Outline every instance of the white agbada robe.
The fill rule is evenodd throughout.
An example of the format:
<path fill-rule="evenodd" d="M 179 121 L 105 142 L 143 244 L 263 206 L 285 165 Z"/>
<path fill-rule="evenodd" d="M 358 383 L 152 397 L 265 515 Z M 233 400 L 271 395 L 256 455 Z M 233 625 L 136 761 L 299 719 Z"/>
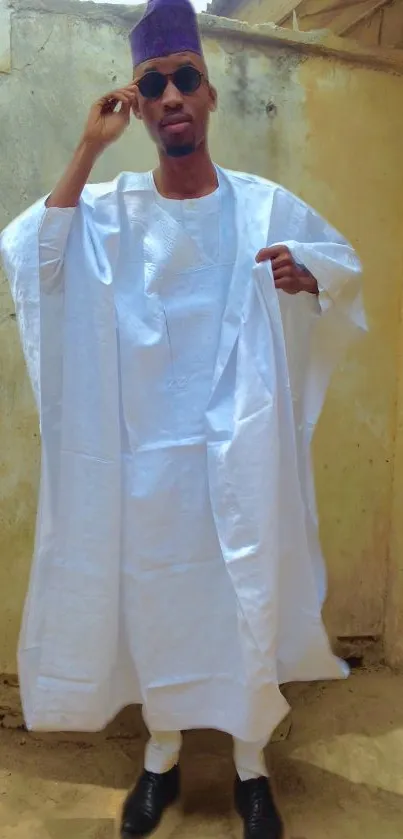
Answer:
<path fill-rule="evenodd" d="M 150 728 L 163 731 L 212 727 L 249 742 L 267 739 L 288 709 L 278 685 L 289 681 L 340 678 L 347 670 L 332 654 L 321 617 L 326 582 L 319 548 L 309 448 L 331 372 L 357 329 L 365 326 L 359 295 L 360 265 L 351 247 L 312 210 L 281 187 L 253 176 L 219 170 L 219 191 L 195 202 L 168 202 L 157 195 L 151 174 L 122 174 L 113 184 L 87 185 L 77 210 L 46 209 L 42 200 L 17 219 L 2 234 L 0 246 L 15 301 L 22 342 L 39 409 L 42 439 L 42 470 L 35 553 L 19 648 L 19 669 L 24 712 L 29 729 L 99 730 L 127 703 L 143 703 Z M 321 303 L 308 293 L 290 297 L 275 291 L 270 264 L 255 266 L 255 255 L 263 246 L 282 243 L 314 274 L 321 288 Z"/>

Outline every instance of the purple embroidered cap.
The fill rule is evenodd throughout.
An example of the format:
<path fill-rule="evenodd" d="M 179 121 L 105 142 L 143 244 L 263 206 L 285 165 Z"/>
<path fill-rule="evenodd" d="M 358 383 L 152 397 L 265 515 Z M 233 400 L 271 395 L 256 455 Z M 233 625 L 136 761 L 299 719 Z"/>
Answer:
<path fill-rule="evenodd" d="M 198 25 L 196 12 L 190 0 L 149 0 L 145 13 L 130 34 L 130 42 L 134 67 L 145 61 L 182 52 L 192 52 L 202 56 L 202 48 Z"/>

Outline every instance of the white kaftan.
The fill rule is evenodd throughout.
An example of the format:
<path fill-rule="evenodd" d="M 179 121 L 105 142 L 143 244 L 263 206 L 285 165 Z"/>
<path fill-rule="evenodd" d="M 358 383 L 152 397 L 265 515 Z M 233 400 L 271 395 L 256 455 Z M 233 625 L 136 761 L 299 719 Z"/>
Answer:
<path fill-rule="evenodd" d="M 8 227 L 0 242 L 16 305 L 23 346 L 40 411 L 42 438 L 42 475 L 35 555 L 20 644 L 19 667 L 25 716 L 31 729 L 100 729 L 123 705 L 141 701 L 153 731 L 213 727 L 246 741 L 264 740 L 288 709 L 277 685 L 285 681 L 338 678 L 346 671 L 332 655 L 320 617 L 325 585 L 320 560 L 309 458 L 310 440 L 330 373 L 356 326 L 363 326 L 357 284 L 361 268 L 351 248 L 308 207 L 280 187 L 255 177 L 218 170 L 220 188 L 212 195 L 194 202 L 170 202 L 157 195 L 151 175 L 123 174 L 112 184 L 86 187 L 77 210 L 46 209 L 41 201 Z M 323 289 L 323 316 L 316 298 L 306 295 L 290 298 L 275 293 L 270 265 L 254 266 L 254 256 L 261 247 L 282 242 L 289 246 L 296 260 L 308 266 Z"/>

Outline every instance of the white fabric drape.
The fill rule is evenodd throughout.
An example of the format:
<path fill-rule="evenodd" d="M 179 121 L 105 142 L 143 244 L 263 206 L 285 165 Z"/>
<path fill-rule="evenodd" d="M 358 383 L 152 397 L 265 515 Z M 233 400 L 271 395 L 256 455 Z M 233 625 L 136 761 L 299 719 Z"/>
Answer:
<path fill-rule="evenodd" d="M 157 203 L 149 176 L 125 174 L 112 184 L 87 187 L 77 210 L 44 210 L 43 200 L 25 213 L 2 233 L 0 247 L 15 302 L 23 346 L 40 413 L 42 440 L 41 488 L 34 559 L 20 642 L 19 663 L 24 712 L 30 729 L 99 730 L 123 706 L 137 700 L 146 706 L 148 723 L 156 731 L 215 726 L 251 743 L 268 737 L 288 709 L 278 685 L 286 681 L 339 678 L 346 670 L 332 655 L 320 615 L 326 584 L 319 549 L 309 447 L 331 373 L 357 330 L 365 325 L 359 295 L 360 265 L 351 247 L 312 210 L 280 187 L 251 176 L 219 170 L 220 188 L 235 217 L 236 250 L 200 447 L 192 449 L 192 474 L 205 476 L 217 550 L 217 609 L 222 611 L 222 626 L 213 631 L 195 623 L 195 603 L 213 595 L 206 569 L 188 565 L 190 530 L 166 528 L 166 474 L 187 468 L 179 434 L 174 464 L 162 463 L 162 451 L 152 459 L 140 437 L 161 415 L 170 361 L 160 288 L 195 268 L 194 243 Z M 306 294 L 290 297 L 275 292 L 270 265 L 253 266 L 255 255 L 263 246 L 284 242 L 317 279 L 323 291 L 321 303 Z M 128 598 L 126 567 L 153 543 L 153 568 L 138 561 L 133 574 L 133 598 Z M 187 491 L 187 516 L 196 523 L 200 495 Z M 163 625 L 175 634 L 176 653 L 164 643 Z M 176 578 L 166 558 L 174 549 L 180 559 Z M 216 656 L 202 664 L 203 635 Z M 132 394 L 129 401 L 126 371 L 129 357 L 133 364 Z M 214 631 L 225 640 L 224 623 L 228 628 L 228 643 L 214 644 Z M 201 573 L 198 591 L 186 586 Z M 175 599 L 167 605 L 167 584 Z M 138 519 L 137 533 L 128 524 Z M 143 463 L 143 484 L 137 482 Z M 167 667 L 172 654 L 175 670 Z"/>

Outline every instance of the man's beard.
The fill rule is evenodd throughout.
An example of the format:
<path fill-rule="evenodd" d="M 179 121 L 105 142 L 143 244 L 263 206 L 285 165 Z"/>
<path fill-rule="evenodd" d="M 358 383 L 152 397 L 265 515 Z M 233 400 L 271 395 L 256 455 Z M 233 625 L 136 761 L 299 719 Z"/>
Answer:
<path fill-rule="evenodd" d="M 193 142 L 187 144 L 166 146 L 165 151 L 168 157 L 177 158 L 188 156 L 194 153 L 196 149 L 196 144 Z"/>

